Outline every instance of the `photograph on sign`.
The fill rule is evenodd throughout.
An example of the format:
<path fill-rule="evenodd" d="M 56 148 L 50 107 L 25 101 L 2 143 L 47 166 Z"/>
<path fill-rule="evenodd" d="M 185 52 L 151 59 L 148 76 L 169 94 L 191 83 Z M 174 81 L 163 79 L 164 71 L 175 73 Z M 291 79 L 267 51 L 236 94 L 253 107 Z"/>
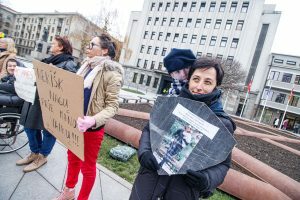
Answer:
<path fill-rule="evenodd" d="M 83 116 L 83 77 L 51 65 L 34 60 L 33 63 L 36 76 L 37 87 L 42 111 L 43 121 L 45 128 L 59 140 L 69 149 L 82 160 L 84 160 L 84 143 L 83 134 L 78 130 L 76 121 L 78 117 Z"/>

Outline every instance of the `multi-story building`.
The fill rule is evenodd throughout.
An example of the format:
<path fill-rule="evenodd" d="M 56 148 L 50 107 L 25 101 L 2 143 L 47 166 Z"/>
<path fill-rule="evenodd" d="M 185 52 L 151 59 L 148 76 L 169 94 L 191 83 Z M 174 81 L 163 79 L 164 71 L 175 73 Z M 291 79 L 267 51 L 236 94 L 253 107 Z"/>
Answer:
<path fill-rule="evenodd" d="M 279 21 L 280 17 L 280 12 L 275 11 L 275 5 L 264 4 L 264 0 L 232 0 L 228 1 L 220 0 L 204 0 L 200 1 L 190 0 L 145 0 L 142 12 L 132 12 L 121 54 L 120 62 L 123 64 L 126 71 L 125 85 L 157 93 L 161 93 L 168 84 L 170 78 L 167 74 L 163 65 L 163 57 L 173 48 L 190 48 L 198 57 L 204 55 L 209 57 L 224 58 L 229 61 L 236 60 L 241 63 L 242 67 L 247 73 L 246 85 L 254 75 L 254 78 L 251 90 L 257 93 L 261 90 L 263 85 L 261 81 L 267 72 L 266 68 L 270 51 Z M 255 98 L 254 104 L 259 102 Z M 241 100 L 237 97 L 237 101 Z"/>
<path fill-rule="evenodd" d="M 17 12 L 12 9 L 1 4 L 0 5 L 0 32 L 2 32 L 6 34 L 4 35 L 11 36 L 12 36 L 13 26 Z"/>
<path fill-rule="evenodd" d="M 263 92 L 260 98 L 259 107 L 256 114 L 255 119 L 262 122 L 269 124 L 273 124 L 275 118 L 279 118 L 281 121 L 286 110 L 285 119 L 289 119 L 288 125 L 288 129 L 292 130 L 296 122 L 300 123 L 300 100 L 299 102 L 300 94 L 300 56 L 296 56 L 280 54 L 272 53 L 270 57 L 269 71 L 268 75 L 264 80 L 265 82 Z"/>
<path fill-rule="evenodd" d="M 78 13 L 65 13 L 56 12 L 52 13 L 20 13 L 16 14 L 16 19 L 14 24 L 13 37 L 16 43 L 16 47 L 19 55 L 24 56 L 30 56 L 32 51 L 35 50 L 38 52 L 42 51 L 39 41 L 43 41 L 47 43 L 47 49 L 50 50 L 50 44 L 52 40 L 55 35 L 63 35 L 68 36 L 72 44 L 73 48 L 73 56 L 77 59 L 82 59 L 86 43 L 91 36 L 97 35 L 103 32 L 102 29 L 97 26 Z M 40 55 L 41 57 L 45 57 L 47 55 Z"/>

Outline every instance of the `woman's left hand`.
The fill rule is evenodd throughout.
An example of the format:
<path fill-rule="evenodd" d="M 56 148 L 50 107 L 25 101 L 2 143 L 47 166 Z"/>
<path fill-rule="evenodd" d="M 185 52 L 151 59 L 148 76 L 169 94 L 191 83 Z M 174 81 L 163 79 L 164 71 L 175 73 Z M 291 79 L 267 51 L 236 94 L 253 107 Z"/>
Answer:
<path fill-rule="evenodd" d="M 94 118 L 90 116 L 84 116 L 83 118 L 79 117 L 78 116 L 77 122 L 77 126 L 80 132 L 86 132 L 86 130 L 92 127 L 96 124 L 96 122 Z"/>

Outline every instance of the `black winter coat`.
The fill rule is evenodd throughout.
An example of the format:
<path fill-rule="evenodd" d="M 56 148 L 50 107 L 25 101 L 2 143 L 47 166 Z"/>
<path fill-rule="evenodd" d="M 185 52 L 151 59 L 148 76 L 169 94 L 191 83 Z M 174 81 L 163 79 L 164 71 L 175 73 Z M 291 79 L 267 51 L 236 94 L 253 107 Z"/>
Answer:
<path fill-rule="evenodd" d="M 4 76 L 6 77 L 1 78 L 0 89 L 0 106 L 6 105 L 4 106 L 14 106 L 18 107 L 22 106 L 22 105 L 24 101 L 19 97 L 17 95 L 14 87 L 15 77 L 11 75 Z"/>
<path fill-rule="evenodd" d="M 156 171 L 150 170 L 141 166 L 138 173 L 137 177 L 133 186 L 131 195 L 129 200 L 155 200 L 159 199 L 172 200 L 197 200 L 201 197 L 206 197 L 210 195 L 214 189 L 218 187 L 223 182 L 231 163 L 231 153 L 225 161 L 217 165 L 201 171 L 209 177 L 209 184 L 208 188 L 204 191 L 200 191 L 195 188 L 190 187 L 185 183 L 184 179 L 185 175 L 162 176 L 158 175 Z M 228 116 L 224 111 L 220 112 L 220 110 L 223 110 L 220 102 L 220 93 L 217 95 L 206 95 L 203 102 L 207 104 L 217 115 L 222 122 L 229 131 L 232 135 L 236 127 L 234 123 Z M 144 152 L 151 151 L 150 134 L 149 123 L 143 130 L 140 140 L 140 144 L 138 152 L 139 161 Z M 191 93 L 188 95 L 183 95 L 183 97 L 195 100 L 201 100 L 201 98 L 190 98 Z M 220 104 L 217 109 L 212 109 L 214 103 Z"/>
<path fill-rule="evenodd" d="M 42 130 L 44 129 L 44 127 L 41 108 L 38 93 L 37 91 L 33 106 L 32 104 L 28 102 L 24 102 L 24 103 L 21 114 L 20 120 L 20 124 L 27 128 Z M 52 56 L 50 57 L 42 60 L 42 62 L 55 65 L 55 66 L 71 72 L 76 72 L 76 65 L 74 61 L 72 56 L 67 54 L 58 54 L 60 55 Z"/>

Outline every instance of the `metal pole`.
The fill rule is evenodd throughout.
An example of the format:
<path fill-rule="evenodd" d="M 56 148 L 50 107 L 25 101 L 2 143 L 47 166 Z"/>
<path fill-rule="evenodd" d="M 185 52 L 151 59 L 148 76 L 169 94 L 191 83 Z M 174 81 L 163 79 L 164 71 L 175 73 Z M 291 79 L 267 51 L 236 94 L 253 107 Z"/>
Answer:
<path fill-rule="evenodd" d="M 259 123 L 261 123 L 262 117 L 266 106 L 267 100 L 268 102 L 269 95 L 271 91 L 273 81 L 271 79 L 270 81 L 270 88 L 268 89 L 268 93 L 266 98 L 264 104 L 262 112 L 260 116 Z"/>
<path fill-rule="evenodd" d="M 241 118 L 244 110 L 245 106 L 248 96 L 249 93 L 247 89 L 247 91 L 246 96 L 244 101 L 242 109 L 239 117 Z"/>

